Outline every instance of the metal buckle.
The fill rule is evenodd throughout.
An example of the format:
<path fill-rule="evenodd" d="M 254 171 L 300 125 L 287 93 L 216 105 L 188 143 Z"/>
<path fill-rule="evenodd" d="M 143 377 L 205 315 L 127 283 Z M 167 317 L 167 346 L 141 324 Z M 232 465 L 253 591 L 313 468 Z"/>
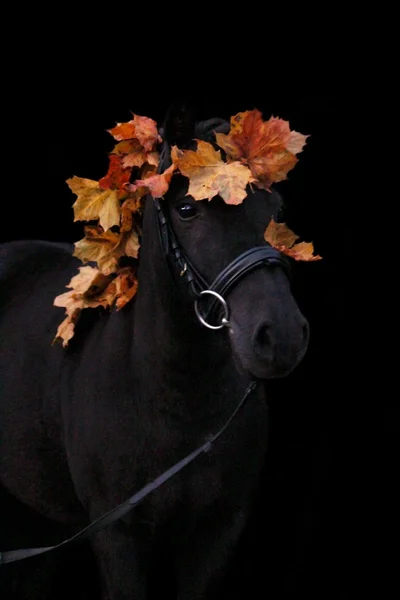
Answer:
<path fill-rule="evenodd" d="M 222 329 L 224 327 L 230 327 L 230 323 L 228 319 L 229 315 L 229 310 L 226 302 L 223 297 L 216 292 L 212 290 L 204 290 L 198 295 L 201 296 L 207 294 L 211 295 L 218 299 L 222 306 L 224 311 L 224 316 L 222 317 L 221 324 L 216 326 L 210 324 L 205 321 L 199 311 L 198 304 L 199 299 L 196 300 L 194 304 L 195 313 L 200 322 L 209 329 L 216 330 Z"/>

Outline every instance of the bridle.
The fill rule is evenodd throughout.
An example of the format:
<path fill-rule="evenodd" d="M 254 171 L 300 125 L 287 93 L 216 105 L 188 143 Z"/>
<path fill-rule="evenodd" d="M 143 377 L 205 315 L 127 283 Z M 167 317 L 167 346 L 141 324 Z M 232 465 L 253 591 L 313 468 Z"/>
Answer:
<path fill-rule="evenodd" d="M 194 302 L 195 313 L 200 322 L 206 327 L 215 330 L 230 326 L 229 317 L 229 309 L 226 297 L 239 280 L 255 269 L 262 267 L 272 267 L 277 266 L 282 268 L 290 280 L 290 263 L 284 255 L 266 242 L 263 246 L 254 247 L 238 256 L 219 273 L 212 283 L 208 283 L 202 274 L 196 269 L 187 256 L 180 243 L 169 220 L 165 214 L 160 201 L 154 198 L 154 205 L 157 215 L 160 242 L 166 259 L 170 267 L 173 276 L 181 278 L 187 285 L 190 295 Z M 205 296 L 211 296 L 211 300 L 204 307 L 201 313 L 200 308 L 200 303 Z M 220 324 L 212 325 L 206 318 L 216 317 L 221 316 Z"/>
<path fill-rule="evenodd" d="M 250 249 L 239 256 L 221 271 L 210 285 L 191 262 L 181 246 L 170 221 L 163 210 L 161 201 L 154 199 L 154 207 L 156 211 L 161 247 L 174 277 L 183 280 L 186 284 L 193 302 L 196 315 L 202 325 L 214 330 L 230 327 L 229 316 L 229 309 L 226 297 L 237 282 L 250 272 L 258 268 L 279 266 L 290 278 L 290 264 L 285 256 L 268 244 Z M 113 523 L 129 512 L 150 494 L 179 472 L 201 454 L 210 451 L 212 445 L 224 432 L 234 418 L 246 403 L 251 394 L 259 384 L 255 381 L 251 381 L 235 409 L 218 432 L 210 436 L 205 443 L 167 470 L 128 499 L 68 539 L 54 546 L 0 552 L 0 565 L 6 564 L 73 545 L 86 539 Z M 200 302 L 208 296 L 209 303 L 200 310 Z M 220 323 L 214 326 L 207 319 L 220 318 Z"/>

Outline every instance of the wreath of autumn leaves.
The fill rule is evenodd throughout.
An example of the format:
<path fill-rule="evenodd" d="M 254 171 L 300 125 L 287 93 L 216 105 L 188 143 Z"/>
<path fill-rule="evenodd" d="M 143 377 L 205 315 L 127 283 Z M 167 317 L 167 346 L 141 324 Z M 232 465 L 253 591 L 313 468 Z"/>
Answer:
<path fill-rule="evenodd" d="M 159 148 L 162 141 L 155 120 L 133 114 L 133 119 L 125 123 L 119 123 L 108 131 L 117 142 L 109 156 L 108 173 L 98 181 L 76 177 L 67 180 L 68 185 L 77 198 L 73 205 L 74 221 L 90 222 L 84 228 L 85 237 L 75 244 L 74 255 L 84 263 L 93 263 L 97 266 L 83 266 L 66 287 L 71 289 L 56 297 L 53 305 L 66 308 L 66 317 L 58 328 L 54 341 L 60 340 L 65 347 L 73 336 L 76 323 L 82 309 L 100 307 L 122 309 L 134 296 L 139 288 L 136 273 L 141 227 L 141 215 L 144 197 L 149 193 L 155 198 L 162 198 L 166 193 L 174 173 L 180 173 L 189 179 L 188 194 L 196 200 L 210 200 L 218 194 L 227 204 L 238 205 L 246 198 L 246 185 L 251 184 L 269 191 L 272 184 L 286 179 L 288 173 L 298 162 L 297 154 L 301 152 L 309 136 L 290 130 L 288 121 L 273 117 L 264 122 L 261 112 L 256 109 L 239 113 L 231 117 L 229 134 L 215 133 L 216 143 L 221 150 L 216 150 L 212 144 L 197 139 L 197 150 L 182 150 L 174 145 L 171 150 L 172 165 L 161 174 L 156 174 L 160 159 Z M 298 238 L 284 223 L 277 223 L 272 219 L 265 231 L 265 240 L 280 251 L 296 260 L 314 261 L 322 258 L 314 253 L 313 243 L 297 242 Z M 134 183 L 130 183 L 134 169 L 139 176 Z M 128 266 L 120 259 L 125 256 L 131 259 Z"/>

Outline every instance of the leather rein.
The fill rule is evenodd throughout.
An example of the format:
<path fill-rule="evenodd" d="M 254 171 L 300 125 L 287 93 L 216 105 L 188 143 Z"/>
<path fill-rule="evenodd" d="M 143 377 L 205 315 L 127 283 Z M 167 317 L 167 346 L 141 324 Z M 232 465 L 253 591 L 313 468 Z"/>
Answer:
<path fill-rule="evenodd" d="M 191 263 L 180 244 L 169 220 L 164 213 L 160 202 L 154 198 L 154 207 L 156 211 L 161 245 L 167 261 L 174 274 L 185 281 L 192 299 L 197 317 L 202 324 L 211 329 L 219 329 L 230 326 L 229 319 L 229 308 L 225 298 L 237 282 L 248 273 L 257 268 L 279 266 L 290 276 L 290 264 L 284 255 L 269 245 L 252 248 L 235 259 L 220 273 L 210 285 Z M 150 494 L 192 462 L 201 454 L 209 451 L 214 443 L 225 431 L 259 384 L 255 381 L 251 381 L 233 412 L 218 432 L 208 437 L 207 441 L 145 486 L 128 499 L 71 537 L 56 545 L 45 547 L 23 549 L 0 552 L 0 566 L 41 554 L 71 546 L 88 538 L 118 520 L 129 512 Z M 212 325 L 208 319 L 220 318 L 220 323 Z M 211 296 L 208 301 L 204 307 L 204 296 Z M 203 311 L 200 310 L 200 303 L 203 303 Z"/>

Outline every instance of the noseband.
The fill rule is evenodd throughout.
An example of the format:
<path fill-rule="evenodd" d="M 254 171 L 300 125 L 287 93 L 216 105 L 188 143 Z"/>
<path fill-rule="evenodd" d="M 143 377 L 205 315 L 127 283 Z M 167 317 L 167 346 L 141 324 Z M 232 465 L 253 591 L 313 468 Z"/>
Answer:
<path fill-rule="evenodd" d="M 178 276 L 187 284 L 190 295 L 194 301 L 195 313 L 200 322 L 205 326 L 211 329 L 220 329 L 225 326 L 229 327 L 229 309 L 226 298 L 233 287 L 246 275 L 257 268 L 264 267 L 271 268 L 277 266 L 283 269 L 290 280 L 290 264 L 287 258 L 280 252 L 267 243 L 250 249 L 240 255 L 224 268 L 217 276 L 212 283 L 208 283 L 204 277 L 192 264 L 179 242 L 171 224 L 164 212 L 158 199 L 154 199 L 154 205 L 157 214 L 160 239 L 163 252 L 174 276 Z M 208 304 L 203 307 L 203 312 L 200 311 L 200 300 L 208 296 L 209 300 Z M 220 317 L 220 325 L 213 325 L 209 323 L 208 319 Z"/>

